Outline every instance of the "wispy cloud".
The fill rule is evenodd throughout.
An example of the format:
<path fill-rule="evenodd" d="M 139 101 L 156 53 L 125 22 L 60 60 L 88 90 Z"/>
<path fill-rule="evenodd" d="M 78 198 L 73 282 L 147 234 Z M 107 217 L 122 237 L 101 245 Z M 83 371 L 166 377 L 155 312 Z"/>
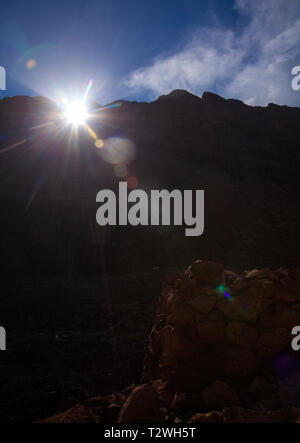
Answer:
<path fill-rule="evenodd" d="M 205 30 L 198 33 L 188 45 L 180 52 L 165 58 L 158 56 L 150 66 L 139 69 L 131 74 L 126 83 L 128 87 L 134 90 L 147 89 L 151 91 L 155 94 L 160 94 L 168 92 L 175 88 L 186 88 L 196 93 L 201 88 L 209 87 L 219 80 L 225 78 L 229 79 L 232 72 L 237 71 L 244 53 L 239 47 L 235 47 L 234 36 L 231 31 L 227 31 L 223 32 L 218 30 L 211 31 Z"/>
<path fill-rule="evenodd" d="M 205 90 L 212 90 L 218 92 L 226 97 L 233 97 L 241 99 L 250 104 L 265 105 L 272 101 L 282 104 L 300 104 L 300 97 L 293 92 L 291 86 L 291 69 L 294 64 L 299 65 L 300 55 L 300 2 L 296 0 L 236 0 L 235 8 L 248 24 L 242 30 L 234 29 L 225 29 L 220 25 L 211 29 L 200 29 L 183 49 L 167 56 L 159 55 L 153 60 L 149 66 L 143 67 L 131 73 L 124 83 L 132 92 L 147 92 L 151 97 L 167 93 L 174 89 L 183 88 L 200 95 Z"/>

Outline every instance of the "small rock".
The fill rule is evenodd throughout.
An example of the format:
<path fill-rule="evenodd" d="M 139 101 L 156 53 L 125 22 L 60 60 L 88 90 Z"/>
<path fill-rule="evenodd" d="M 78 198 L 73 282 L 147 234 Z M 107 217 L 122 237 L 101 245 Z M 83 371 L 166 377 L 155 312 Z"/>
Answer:
<path fill-rule="evenodd" d="M 209 412 L 211 413 L 204 414 L 198 413 L 200 414 L 195 414 L 189 421 L 188 423 L 192 424 L 199 423 L 221 423 L 223 422 L 222 418 L 222 414 L 218 412 Z"/>

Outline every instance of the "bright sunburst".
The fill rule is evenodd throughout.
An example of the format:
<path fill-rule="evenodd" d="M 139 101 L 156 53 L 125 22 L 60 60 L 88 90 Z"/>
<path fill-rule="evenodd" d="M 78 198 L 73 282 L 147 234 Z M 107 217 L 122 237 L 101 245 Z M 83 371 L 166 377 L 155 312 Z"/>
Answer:
<path fill-rule="evenodd" d="M 83 101 L 74 101 L 76 102 L 71 102 L 66 104 L 65 108 L 65 112 L 64 115 L 68 123 L 73 125 L 75 126 L 84 125 L 86 122 L 87 117 L 88 119 L 88 114 L 86 106 Z"/>

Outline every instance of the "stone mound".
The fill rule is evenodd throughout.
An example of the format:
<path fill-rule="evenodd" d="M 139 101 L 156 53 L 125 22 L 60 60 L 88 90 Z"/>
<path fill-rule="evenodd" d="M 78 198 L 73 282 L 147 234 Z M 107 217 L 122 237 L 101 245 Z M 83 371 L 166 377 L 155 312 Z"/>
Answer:
<path fill-rule="evenodd" d="M 300 270 L 288 271 L 284 269 L 273 271 L 268 269 L 251 271 L 240 276 L 223 268 L 220 264 L 198 260 L 187 269 L 165 283 L 158 304 L 158 310 L 149 339 L 149 345 L 146 353 L 141 385 L 128 387 L 124 392 L 107 397 L 99 397 L 98 403 L 90 400 L 83 406 L 91 412 L 84 411 L 87 418 L 96 417 L 98 421 L 128 423 L 174 423 L 186 422 L 195 423 L 218 422 L 298 422 L 300 417 L 300 353 L 292 349 L 292 329 L 300 324 Z"/>

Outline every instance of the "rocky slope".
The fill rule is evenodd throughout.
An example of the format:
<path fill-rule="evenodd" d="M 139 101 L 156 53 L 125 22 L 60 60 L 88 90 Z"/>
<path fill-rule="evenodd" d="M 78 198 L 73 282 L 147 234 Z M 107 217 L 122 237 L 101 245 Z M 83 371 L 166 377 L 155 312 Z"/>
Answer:
<path fill-rule="evenodd" d="M 66 412 L 45 421 L 48 422 L 72 422 L 173 423 L 188 422 L 193 423 L 300 422 L 300 353 L 292 350 L 292 329 L 300 323 L 300 269 L 289 272 L 283 268 L 273 273 L 268 269 L 251 271 L 239 276 L 231 272 L 224 272 L 223 266 L 212 262 L 198 261 L 166 283 L 159 301 L 157 314 L 149 340 L 142 377 L 142 385 L 130 386 L 118 394 L 90 399 Z"/>
<path fill-rule="evenodd" d="M 0 242 L 1 320 L 9 332 L 9 349 L 1 360 L 0 382 L 2 403 L 0 413 L 8 421 L 28 421 L 49 416 L 97 393 L 106 394 L 130 383 L 138 383 L 137 375 L 152 321 L 155 302 L 160 294 L 161 276 L 187 266 L 199 257 L 221 263 L 236 272 L 255 267 L 275 269 L 285 265 L 291 269 L 300 265 L 299 187 L 300 139 L 300 109 L 271 105 L 267 107 L 250 107 L 236 100 L 226 100 L 209 92 L 198 98 L 185 91 L 175 91 L 151 103 L 120 102 L 120 106 L 99 108 L 87 122 L 104 142 L 104 149 L 97 149 L 91 136 L 81 128 L 76 138 L 69 127 L 63 125 L 57 107 L 45 98 L 16 97 L 0 100 Z M 120 178 L 115 167 L 124 157 L 117 155 L 117 162 L 111 163 L 109 144 L 112 138 L 117 141 L 117 148 L 133 148 L 125 160 L 127 172 L 122 179 L 136 178 L 140 189 L 205 189 L 205 234 L 198 238 L 187 238 L 179 227 L 122 227 L 103 229 L 96 224 L 96 193 L 102 189 L 117 189 Z M 171 325 L 161 312 L 160 320 L 156 319 L 153 337 L 159 335 L 157 344 L 152 338 L 145 365 L 143 383 L 156 378 L 160 381 L 174 359 L 171 350 L 160 355 L 160 348 L 180 335 L 174 349 L 180 345 L 182 325 Z M 226 362 L 236 347 L 244 349 L 235 363 L 245 371 L 245 360 L 253 371 L 262 345 L 252 345 L 257 335 L 268 343 L 258 324 L 234 318 L 230 330 L 233 335 L 249 333 L 253 340 L 246 346 L 228 341 L 223 351 L 214 343 L 201 343 L 200 349 L 219 348 L 221 361 Z M 205 316 L 202 333 L 209 338 L 227 336 L 228 308 L 219 309 L 219 300 Z M 92 412 L 99 419 L 109 400 L 100 399 Z M 279 342 L 286 341 L 285 325 L 276 326 Z M 192 343 L 197 338 L 198 328 L 193 323 L 187 340 Z M 180 364 L 167 382 L 173 384 L 173 396 Z M 131 349 L 133 340 L 136 344 L 129 359 L 116 358 Z M 224 382 L 240 395 L 239 386 L 224 378 Z M 115 413 L 123 399 L 128 397 L 127 390 L 112 408 Z M 183 305 L 183 309 L 185 319 L 192 307 Z M 203 369 L 203 377 L 210 368 L 208 358 Z M 204 389 L 215 382 L 208 377 Z M 157 359 L 163 361 L 166 366 L 157 367 Z M 289 310 L 288 300 L 281 303 Z M 209 292 L 207 301 L 213 302 Z"/>
<path fill-rule="evenodd" d="M 116 189 L 120 178 L 115 175 L 114 165 L 106 161 L 109 149 L 96 150 L 93 139 L 84 131 L 80 131 L 79 138 L 70 135 L 70 127 L 64 127 L 56 117 L 57 108 L 46 99 L 19 97 L 0 100 L 0 197 L 3 214 L 0 221 L 0 254 L 5 265 L 0 271 L 3 279 L 25 279 L 91 277 L 103 272 L 102 260 L 103 252 L 110 273 L 123 273 L 148 271 L 157 266 L 179 268 L 200 257 L 224 263 L 231 269 L 240 271 L 258 266 L 300 265 L 299 256 L 300 236 L 299 221 L 300 109 L 271 105 L 265 108 L 248 106 L 236 100 L 227 100 L 207 92 L 200 98 L 185 91 L 176 91 L 151 103 L 121 102 L 121 106 L 95 111 L 88 123 L 105 142 L 113 137 L 126 139 L 134 149 L 126 160 L 127 175 L 136 177 L 140 189 L 205 189 L 205 234 L 199 238 L 185 238 L 183 229 L 151 227 L 144 229 L 118 227 L 107 235 L 95 222 L 96 207 L 95 196 L 100 189 Z"/>

